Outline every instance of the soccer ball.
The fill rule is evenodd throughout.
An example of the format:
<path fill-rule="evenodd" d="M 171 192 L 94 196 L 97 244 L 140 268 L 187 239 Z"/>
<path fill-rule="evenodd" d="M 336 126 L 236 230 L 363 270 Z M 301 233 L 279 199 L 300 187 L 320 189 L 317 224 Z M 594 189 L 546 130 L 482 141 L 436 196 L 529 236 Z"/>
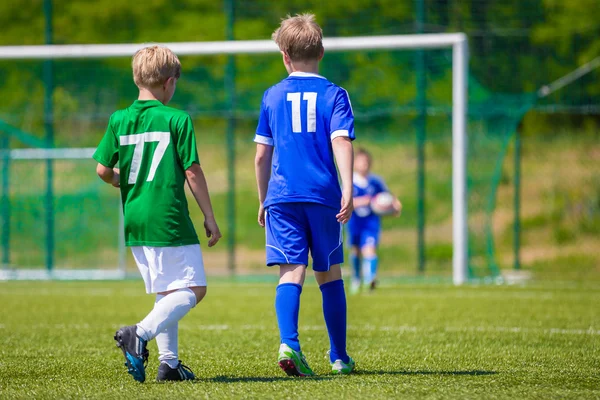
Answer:
<path fill-rule="evenodd" d="M 394 203 L 395 199 L 393 195 L 388 192 L 382 192 L 372 197 L 370 204 L 372 211 L 376 214 L 382 216 L 390 215 L 395 213 L 394 207 Z"/>

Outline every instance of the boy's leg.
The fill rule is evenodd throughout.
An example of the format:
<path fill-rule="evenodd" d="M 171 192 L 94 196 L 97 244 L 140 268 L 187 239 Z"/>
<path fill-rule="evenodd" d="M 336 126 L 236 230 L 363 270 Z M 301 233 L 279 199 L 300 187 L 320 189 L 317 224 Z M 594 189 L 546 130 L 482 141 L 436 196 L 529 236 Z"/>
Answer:
<path fill-rule="evenodd" d="M 302 206 L 297 203 L 287 203 L 270 206 L 267 210 L 265 216 L 267 266 L 280 265 L 280 279 L 276 291 L 275 306 L 281 342 L 279 350 L 278 361 L 281 368 L 289 375 L 302 376 L 313 375 L 312 371 L 308 366 L 302 353 L 298 337 L 298 320 L 301 292 L 305 277 L 305 272 L 308 261 L 308 246 L 306 235 L 305 221 Z"/>
<path fill-rule="evenodd" d="M 276 291 L 275 306 L 278 324 L 280 332 L 281 343 L 285 344 L 296 351 L 301 351 L 298 336 L 298 321 L 300 302 L 300 297 L 305 277 L 306 266 L 302 265 L 296 265 L 284 264 L 280 266 L 280 279 Z"/>
<path fill-rule="evenodd" d="M 159 352 L 159 357 L 160 363 L 158 368 L 157 381 L 178 381 L 191 380 L 195 379 L 194 373 L 187 367 L 180 362 L 178 358 L 178 322 L 174 322 L 163 331 L 156 336 L 156 341 Z"/>
<path fill-rule="evenodd" d="M 117 331 L 114 338 L 118 346 L 123 352 L 129 372 L 136 381 L 145 382 L 145 367 L 148 357 L 148 352 L 146 348 L 147 342 L 153 339 L 161 332 L 165 330 L 178 321 L 192 308 L 196 305 L 197 301 L 196 293 L 189 288 L 185 288 L 174 291 L 157 301 L 153 309 L 138 325 L 122 327 Z M 195 288 L 199 295 L 202 291 Z"/>
<path fill-rule="evenodd" d="M 146 342 L 156 337 L 158 347 L 160 364 L 157 377 L 157 381 L 176 380 L 174 381 L 195 379 L 193 372 L 178 361 L 178 321 L 186 315 L 206 294 L 206 286 L 186 288 L 158 294 L 154 309 L 136 326 L 136 335 Z"/>
<path fill-rule="evenodd" d="M 313 267 L 316 279 L 321 289 L 323 305 L 323 312 L 330 340 L 330 351 L 329 355 L 333 373 L 349 373 L 353 368 L 354 362 L 348 355 L 346 351 L 347 308 L 344 287 L 340 265 L 343 261 L 342 226 L 337 221 L 335 217 L 337 210 L 317 205 L 309 207 L 311 218 L 311 251 L 313 259 Z"/>
<path fill-rule="evenodd" d="M 148 357 L 146 343 L 157 336 L 160 332 L 170 333 L 169 328 L 174 325 L 177 331 L 177 322 L 206 295 L 205 278 L 201 252 L 198 245 L 172 248 L 133 247 L 132 252 L 145 282 L 147 292 L 151 292 L 158 288 L 163 288 L 169 283 L 197 283 L 201 285 L 165 291 L 158 293 L 154 308 L 139 324 L 120 328 L 115 335 L 117 346 L 121 348 L 124 354 L 129 372 L 137 380 L 143 382 L 145 378 L 145 363 Z M 177 337 L 169 346 L 175 355 L 177 352 Z"/>
<path fill-rule="evenodd" d="M 305 277 L 305 271 L 308 260 L 308 248 L 303 210 L 299 203 L 286 203 L 269 206 L 265 215 L 266 245 L 267 266 L 280 265 L 280 279 L 276 291 L 275 306 L 282 344 L 285 344 L 295 351 L 300 351 L 300 345 L 298 339 L 298 318 L 301 292 Z"/>
<path fill-rule="evenodd" d="M 309 376 L 314 375 L 307 362 L 302 352 L 298 338 L 298 322 L 300 302 L 300 297 L 305 277 L 306 266 L 299 264 L 284 264 L 280 266 L 280 279 L 276 294 L 275 306 L 281 342 L 278 357 L 278 363 L 280 367 L 287 374 L 291 376 Z"/>
<path fill-rule="evenodd" d="M 361 221 L 356 219 L 351 219 L 347 225 L 346 233 L 348 234 L 348 244 L 350 248 L 351 283 L 351 288 L 350 290 L 351 294 L 356 294 L 360 291 L 361 277 L 361 266 L 360 247 Z"/>
<path fill-rule="evenodd" d="M 206 286 L 197 287 L 184 288 L 162 294 L 166 296 L 156 303 L 153 309 L 142 321 L 137 324 L 136 334 L 145 341 L 149 341 L 155 338 L 157 335 L 182 318 L 203 298 L 206 293 Z"/>
<path fill-rule="evenodd" d="M 354 294 L 358 293 L 360 289 L 361 279 L 361 265 L 360 248 L 356 245 L 352 245 L 350 253 L 350 263 L 352 268 L 351 287 L 351 293 Z"/>
<path fill-rule="evenodd" d="M 375 288 L 378 263 L 377 248 L 379 237 L 379 226 L 377 225 L 367 227 L 363 233 L 363 237 L 361 239 L 361 247 L 360 251 L 362 262 L 362 276 L 364 285 L 372 290 Z"/>
<path fill-rule="evenodd" d="M 139 337 L 146 341 L 152 340 L 161 332 L 188 313 L 206 295 L 206 280 L 200 245 L 189 245 L 176 247 L 132 247 L 132 252 L 137 265 L 144 278 L 147 292 L 156 292 L 164 296 L 157 300 L 153 309 L 136 327 L 136 332 Z"/>
<path fill-rule="evenodd" d="M 160 362 L 158 370 L 157 381 L 172 381 L 191 380 L 196 378 L 191 370 L 180 363 L 178 355 L 178 322 L 174 322 L 155 337 L 159 353 L 159 360 Z M 160 294 L 157 297 L 157 302 L 165 296 Z"/>
<path fill-rule="evenodd" d="M 347 310 L 346 300 L 340 265 L 337 264 L 330 267 L 330 270 L 322 272 L 315 271 L 315 277 L 320 287 L 322 294 L 323 313 L 330 339 L 330 361 L 334 362 L 339 359 L 345 362 L 349 362 L 349 357 L 346 351 Z"/>
<path fill-rule="evenodd" d="M 164 330 L 158 333 L 155 338 L 157 344 L 159 355 L 159 361 L 166 364 L 171 368 L 177 368 L 179 363 L 178 350 L 178 321 L 175 321 Z M 155 305 L 166 296 L 163 294 L 157 294 Z M 199 301 L 197 295 L 197 302 Z"/>
<path fill-rule="evenodd" d="M 175 322 L 157 335 L 155 339 L 157 344 L 159 355 L 159 362 L 168 364 L 172 368 L 176 368 L 178 361 L 178 322 Z M 166 296 L 162 294 L 157 294 L 155 304 L 159 302 L 159 301 Z"/>
<path fill-rule="evenodd" d="M 178 353 L 178 322 L 175 322 L 157 335 L 155 339 L 157 344 L 159 355 L 159 362 L 166 364 L 171 368 L 177 368 L 179 362 Z"/>
<path fill-rule="evenodd" d="M 376 276 L 377 271 L 378 259 L 375 248 L 376 247 L 367 245 L 361 249 L 362 260 L 363 282 L 365 286 L 373 287 L 375 282 Z"/>

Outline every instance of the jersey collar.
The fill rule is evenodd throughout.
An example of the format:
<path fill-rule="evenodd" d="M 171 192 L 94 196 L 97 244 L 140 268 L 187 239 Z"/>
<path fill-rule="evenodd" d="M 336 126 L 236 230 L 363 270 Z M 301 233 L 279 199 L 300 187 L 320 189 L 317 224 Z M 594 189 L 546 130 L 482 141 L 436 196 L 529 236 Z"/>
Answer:
<path fill-rule="evenodd" d="M 295 71 L 288 75 L 291 77 L 311 77 L 323 79 L 327 79 L 326 78 L 320 75 L 312 73 L 303 72 L 299 71 Z"/>
<path fill-rule="evenodd" d="M 151 107 L 153 106 L 164 105 L 158 100 L 137 100 L 137 99 L 133 102 L 133 106 Z"/>
<path fill-rule="evenodd" d="M 368 186 L 368 177 L 364 177 L 355 172 L 353 174 L 353 183 L 357 186 L 363 189 L 366 189 Z"/>

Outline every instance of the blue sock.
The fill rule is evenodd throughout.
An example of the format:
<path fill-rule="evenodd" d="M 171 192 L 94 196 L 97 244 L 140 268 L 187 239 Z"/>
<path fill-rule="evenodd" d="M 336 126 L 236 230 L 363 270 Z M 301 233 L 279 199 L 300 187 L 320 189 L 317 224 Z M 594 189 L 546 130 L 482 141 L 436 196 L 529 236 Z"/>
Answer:
<path fill-rule="evenodd" d="M 370 263 L 371 277 L 371 281 L 375 280 L 376 279 L 378 264 L 378 258 L 379 257 L 375 256 L 369 259 L 368 258 L 369 265 Z"/>
<path fill-rule="evenodd" d="M 363 282 L 365 285 L 369 285 L 373 280 L 374 278 L 372 274 L 372 258 L 363 257 L 362 262 L 362 276 Z"/>
<path fill-rule="evenodd" d="M 351 254 L 350 256 L 350 260 L 352 268 L 352 276 L 353 280 L 360 282 L 360 259 L 357 255 Z"/>
<path fill-rule="evenodd" d="M 302 291 L 302 286 L 294 283 L 284 283 L 277 286 L 276 293 L 275 306 L 278 324 L 280 332 L 281 343 L 285 343 L 291 348 L 296 351 L 300 351 L 300 346 L 298 338 L 298 324 L 300 301 L 300 295 Z"/>
<path fill-rule="evenodd" d="M 333 362 L 339 358 L 344 362 L 348 362 L 349 358 L 346 351 L 347 308 L 343 280 L 340 279 L 326 283 L 320 286 L 322 294 L 324 316 L 330 340 L 330 361 Z"/>

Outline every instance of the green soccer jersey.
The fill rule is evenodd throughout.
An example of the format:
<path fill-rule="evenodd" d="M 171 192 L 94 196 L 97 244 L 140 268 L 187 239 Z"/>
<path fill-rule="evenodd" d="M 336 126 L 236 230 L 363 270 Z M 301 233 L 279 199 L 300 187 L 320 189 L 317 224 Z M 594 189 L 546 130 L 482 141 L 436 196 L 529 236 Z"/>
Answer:
<path fill-rule="evenodd" d="M 130 246 L 155 246 L 166 247 L 199 244 L 198 238 L 189 215 L 184 186 L 186 180 L 184 171 L 195 163 L 199 163 L 193 126 L 190 116 L 185 112 L 168 107 L 156 100 L 137 100 L 130 107 L 116 112 L 111 116 L 106 132 L 93 156 L 96 161 L 105 166 L 112 168 L 118 163 L 120 168 L 120 187 L 124 213 L 124 224 L 126 244 Z"/>

